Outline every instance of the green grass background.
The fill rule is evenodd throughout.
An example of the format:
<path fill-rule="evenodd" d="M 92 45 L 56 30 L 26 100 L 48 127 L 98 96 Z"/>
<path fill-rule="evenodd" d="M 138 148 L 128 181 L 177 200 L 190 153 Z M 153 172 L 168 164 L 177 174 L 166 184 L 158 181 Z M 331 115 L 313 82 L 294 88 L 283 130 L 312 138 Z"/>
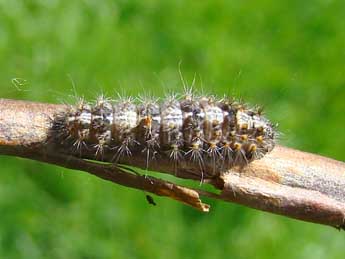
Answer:
<path fill-rule="evenodd" d="M 114 95 L 115 91 L 124 91 L 130 94 L 149 93 L 162 97 L 167 90 L 180 91 L 182 86 L 178 73 L 179 61 L 184 76 L 190 83 L 196 73 L 197 86 L 206 93 L 233 94 L 251 103 L 265 105 L 268 117 L 280 124 L 279 129 L 283 134 L 281 144 L 344 161 L 345 83 L 345 5 L 343 1 L 320 0 L 312 1 L 162 1 L 152 0 L 142 1 L 64 1 L 50 0 L 24 1 L 0 0 L 0 97 L 56 103 L 72 99 L 73 89 L 70 78 L 74 81 L 77 93 L 91 99 L 102 92 Z M 297 221 L 224 202 L 207 200 L 212 206 L 211 213 L 204 214 L 167 199 L 154 197 L 159 206 L 153 207 L 146 202 L 144 193 L 112 184 L 86 174 L 18 158 L 0 157 L 0 258 L 345 258 L 345 234 L 329 227 Z M 14 78 L 26 79 L 27 83 L 18 90 L 10 81 Z"/>

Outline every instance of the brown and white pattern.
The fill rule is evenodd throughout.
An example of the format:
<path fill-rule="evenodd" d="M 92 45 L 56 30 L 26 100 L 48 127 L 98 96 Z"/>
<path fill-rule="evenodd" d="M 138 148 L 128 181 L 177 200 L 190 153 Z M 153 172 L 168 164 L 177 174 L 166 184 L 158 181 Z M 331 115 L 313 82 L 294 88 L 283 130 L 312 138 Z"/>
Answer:
<path fill-rule="evenodd" d="M 58 114 L 54 120 L 52 129 L 54 142 L 59 145 L 70 146 L 82 154 L 83 149 L 92 150 L 97 158 L 101 159 L 104 154 L 112 155 L 114 163 L 120 162 L 123 157 L 139 154 L 146 156 L 147 165 L 154 158 L 167 157 L 176 167 L 182 161 L 199 165 L 202 172 L 205 163 L 211 164 L 213 168 L 230 168 L 236 166 L 244 166 L 255 159 L 259 159 L 274 148 L 277 134 L 272 123 L 262 115 L 261 110 L 248 108 L 244 103 L 234 101 L 230 98 L 217 99 L 213 97 L 197 97 L 192 94 L 186 94 L 177 99 L 175 95 L 162 100 L 122 98 L 115 100 L 108 99 L 103 96 L 99 97 L 95 103 L 91 104 L 81 100 L 76 106 L 71 106 L 67 112 Z"/>

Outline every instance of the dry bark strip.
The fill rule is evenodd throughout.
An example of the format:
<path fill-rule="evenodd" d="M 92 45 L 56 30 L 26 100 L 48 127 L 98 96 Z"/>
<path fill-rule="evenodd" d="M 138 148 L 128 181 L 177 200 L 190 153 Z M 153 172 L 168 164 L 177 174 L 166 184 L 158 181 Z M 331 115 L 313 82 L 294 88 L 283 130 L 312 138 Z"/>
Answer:
<path fill-rule="evenodd" d="M 94 159 L 94 155 L 85 153 L 81 157 L 71 154 L 65 149 L 52 148 L 46 143 L 54 114 L 58 112 L 64 110 L 67 106 L 12 100 L 0 99 L 0 154 L 18 156 L 87 172 L 106 180 L 125 186 L 172 198 L 205 212 L 209 210 L 209 206 L 200 200 L 200 196 L 206 196 L 216 199 L 234 202 L 258 209 L 297 219 L 345 229 L 345 163 L 313 154 L 307 153 L 284 147 L 278 146 L 269 154 L 243 168 L 233 169 L 217 176 L 205 173 L 205 182 L 214 186 L 222 192 L 217 194 L 181 186 L 152 177 L 146 177 L 129 172 L 113 165 L 84 160 L 87 159 Z M 150 164 L 150 169 L 175 175 L 179 177 L 200 181 L 200 173 L 198 168 L 188 164 L 183 164 L 177 173 L 168 161 L 160 161 Z M 146 163 L 142 157 L 133 157 L 124 162 L 145 169 Z M 110 161 L 111 158 L 104 157 L 103 161 Z"/>

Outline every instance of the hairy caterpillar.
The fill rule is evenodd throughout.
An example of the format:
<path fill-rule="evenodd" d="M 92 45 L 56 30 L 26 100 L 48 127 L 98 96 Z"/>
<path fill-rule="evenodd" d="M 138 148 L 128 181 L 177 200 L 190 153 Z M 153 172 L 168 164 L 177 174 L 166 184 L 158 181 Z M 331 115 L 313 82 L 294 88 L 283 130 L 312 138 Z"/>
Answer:
<path fill-rule="evenodd" d="M 101 96 L 93 103 L 88 103 L 82 99 L 74 106 L 70 106 L 67 111 L 57 114 L 53 122 L 52 133 L 55 144 L 73 148 L 75 152 L 82 154 L 83 150 L 93 151 L 96 159 L 101 160 L 105 154 L 112 157 L 113 163 L 120 163 L 124 157 L 138 155 L 145 156 L 147 168 L 151 159 L 168 158 L 176 169 L 182 161 L 196 164 L 202 173 L 206 164 L 211 165 L 214 171 L 218 169 L 226 169 L 237 166 L 244 166 L 255 159 L 259 159 L 274 148 L 276 137 L 275 126 L 263 116 L 260 108 L 249 108 L 244 103 L 235 101 L 230 98 L 218 99 L 212 96 L 197 97 L 192 91 L 188 91 L 179 97 L 172 95 L 161 100 L 149 98 L 139 98 L 123 97 L 113 100 Z"/>

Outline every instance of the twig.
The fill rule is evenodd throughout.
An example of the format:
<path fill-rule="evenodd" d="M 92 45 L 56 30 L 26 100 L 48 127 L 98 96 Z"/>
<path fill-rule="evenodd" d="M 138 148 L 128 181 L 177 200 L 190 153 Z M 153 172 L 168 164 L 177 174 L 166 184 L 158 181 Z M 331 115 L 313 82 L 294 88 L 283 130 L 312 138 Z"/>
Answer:
<path fill-rule="evenodd" d="M 269 154 L 243 168 L 237 168 L 215 175 L 205 171 L 205 181 L 220 190 L 220 194 L 212 193 L 201 190 L 188 188 L 151 177 L 146 177 L 126 172 L 108 164 L 86 161 L 85 158 L 94 159 L 94 154 L 84 153 L 83 157 L 79 157 L 63 149 L 50 148 L 46 143 L 54 114 L 65 109 L 66 106 L 0 99 L 0 154 L 24 157 L 69 168 L 85 171 L 107 180 L 126 186 L 169 197 L 194 207 L 202 211 L 208 211 L 209 206 L 200 201 L 199 195 L 234 202 L 258 209 L 306 221 L 333 226 L 339 228 L 345 228 L 345 163 L 316 155 L 278 146 Z M 197 168 L 184 163 L 178 170 L 178 177 L 200 181 L 200 174 Z M 165 161 L 159 161 L 159 163 L 150 163 L 150 169 L 177 175 L 173 167 Z M 142 168 L 146 167 L 145 159 L 138 157 L 133 157 L 125 163 Z M 103 161 L 109 161 L 112 159 L 104 156 Z"/>

